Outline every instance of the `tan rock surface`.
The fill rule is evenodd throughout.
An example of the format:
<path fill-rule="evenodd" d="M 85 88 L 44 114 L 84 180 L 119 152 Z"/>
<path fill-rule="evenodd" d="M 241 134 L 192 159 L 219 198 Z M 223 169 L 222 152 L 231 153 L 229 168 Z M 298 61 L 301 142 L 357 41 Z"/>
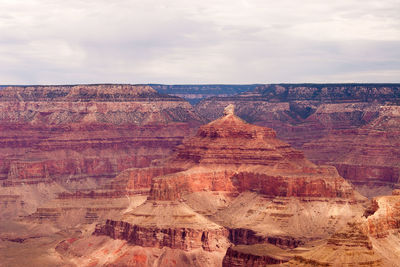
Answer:
<path fill-rule="evenodd" d="M 400 195 L 396 195 L 397 191 L 394 191 L 395 195 L 389 196 L 383 196 L 374 198 L 371 202 L 371 206 L 368 211 L 367 218 L 367 228 L 369 233 L 373 236 L 378 238 L 382 238 L 388 236 L 392 231 L 390 230 L 400 230 Z"/>
<path fill-rule="evenodd" d="M 286 266 L 385 266 L 386 264 L 383 260 L 380 254 L 374 251 L 370 239 L 361 229 L 360 225 L 351 222 L 345 229 L 334 234 L 327 241 L 327 243 L 310 251 L 294 257 Z"/>

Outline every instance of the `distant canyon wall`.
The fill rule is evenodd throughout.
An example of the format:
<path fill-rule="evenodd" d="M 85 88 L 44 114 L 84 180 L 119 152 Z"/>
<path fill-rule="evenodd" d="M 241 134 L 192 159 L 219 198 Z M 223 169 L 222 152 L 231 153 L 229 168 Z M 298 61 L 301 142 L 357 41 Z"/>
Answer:
<path fill-rule="evenodd" d="M 278 136 L 297 148 L 305 152 L 306 156 L 316 163 L 334 165 L 342 176 L 355 183 L 364 194 L 377 194 L 375 188 L 380 187 L 387 191 L 398 183 L 400 170 L 400 84 L 290 84 L 244 85 L 132 85 L 101 84 L 96 85 L 44 86 L 8 86 L 0 88 L 0 180 L 6 185 L 56 180 L 70 187 L 82 187 L 77 181 L 88 178 L 99 181 L 113 177 L 126 168 L 149 166 L 151 161 L 167 157 L 175 146 L 181 143 L 184 138 L 194 134 L 198 126 L 221 116 L 224 107 L 230 103 L 236 104 L 236 114 L 248 122 L 276 129 Z M 181 98 L 164 94 L 167 93 L 191 99 L 203 100 L 194 107 Z"/>
<path fill-rule="evenodd" d="M 180 144 L 183 138 L 191 134 L 192 130 L 202 123 L 202 119 L 195 114 L 189 103 L 177 97 L 160 94 L 149 86 L 123 85 L 76 85 L 72 86 L 27 86 L 23 87 L 13 86 L 0 88 L 0 161 L 0 178 L 6 186 L 22 183 L 34 183 L 51 180 L 55 180 L 67 186 L 77 180 L 89 178 L 100 180 L 114 177 L 126 168 L 150 166 L 151 161 L 166 157 L 176 145 Z"/>

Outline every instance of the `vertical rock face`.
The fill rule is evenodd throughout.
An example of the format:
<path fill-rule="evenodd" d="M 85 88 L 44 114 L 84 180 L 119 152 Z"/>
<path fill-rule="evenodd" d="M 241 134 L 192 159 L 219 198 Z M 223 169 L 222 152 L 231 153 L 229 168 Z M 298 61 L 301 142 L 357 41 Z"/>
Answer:
<path fill-rule="evenodd" d="M 263 236 L 256 232 L 250 229 L 242 228 L 233 228 L 235 229 L 230 229 L 229 238 L 232 243 L 236 245 L 249 245 L 262 244 L 266 243 L 275 245 L 276 247 L 289 248 L 295 248 L 301 245 L 304 245 L 304 240 L 297 239 L 289 236 L 283 237 L 267 237 Z M 289 215 L 293 217 L 293 214 Z"/>
<path fill-rule="evenodd" d="M 368 232 L 373 236 L 378 238 L 382 238 L 386 237 L 394 230 L 400 230 L 400 196 L 397 190 L 395 190 L 392 196 L 383 196 L 375 198 L 371 201 L 371 204 L 366 213 L 367 219 L 366 227 Z"/>
<path fill-rule="evenodd" d="M 184 203 L 176 201 L 152 201 L 148 200 L 134 210 L 123 215 L 119 221 L 109 220 L 103 225 L 98 225 L 94 233 L 96 235 L 106 235 L 116 239 L 126 240 L 132 244 L 147 247 L 158 247 L 156 248 L 168 247 L 173 249 L 192 250 L 199 248 L 208 251 L 218 251 L 225 249 L 228 243 L 227 238 L 228 234 L 227 230 L 194 211 Z"/>
<path fill-rule="evenodd" d="M 284 84 L 280 85 L 267 85 L 259 86 L 255 90 L 232 97 L 224 97 L 205 99 L 196 106 L 197 112 L 212 121 L 223 113 L 223 108 L 229 103 L 234 103 L 236 107 L 236 113 L 241 117 L 255 124 L 274 128 L 280 137 L 295 147 L 301 149 L 313 163 L 334 165 L 342 176 L 350 180 L 367 195 L 373 195 L 390 192 L 399 179 L 399 143 L 400 85 L 396 84 Z M 383 188 L 375 191 L 377 187 Z"/>
<path fill-rule="evenodd" d="M 171 228 L 145 227 L 136 225 L 132 225 L 126 222 L 120 221 L 109 221 L 103 226 L 96 228 L 94 235 L 106 235 L 116 239 L 126 240 L 131 243 L 139 246 L 148 247 L 154 247 L 159 248 L 166 247 L 188 251 L 201 248 L 206 251 L 213 251 L 218 250 L 223 242 L 226 235 L 226 229 L 204 229 L 182 228 L 175 227 Z"/>
<path fill-rule="evenodd" d="M 273 246 L 266 244 L 261 245 L 245 246 L 237 246 L 228 248 L 227 252 L 223 260 L 222 267 L 239 267 L 243 266 L 250 267 L 256 266 L 258 267 L 270 265 L 281 264 L 288 261 L 289 257 L 286 256 L 284 251 L 277 248 Z"/>

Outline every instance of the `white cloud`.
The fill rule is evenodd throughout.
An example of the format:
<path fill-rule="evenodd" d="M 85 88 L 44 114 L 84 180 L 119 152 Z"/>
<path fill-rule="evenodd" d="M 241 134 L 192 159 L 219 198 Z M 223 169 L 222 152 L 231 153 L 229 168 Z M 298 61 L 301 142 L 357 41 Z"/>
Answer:
<path fill-rule="evenodd" d="M 246 0 L 235 1 L 219 0 L 112 0 L 0 0 L 0 84 L 121 82 L 128 83 L 251 83 L 274 82 L 338 82 L 345 81 L 374 82 L 399 82 L 400 58 L 400 2 L 396 0 L 339 0 L 330 2 L 319 0 Z"/>

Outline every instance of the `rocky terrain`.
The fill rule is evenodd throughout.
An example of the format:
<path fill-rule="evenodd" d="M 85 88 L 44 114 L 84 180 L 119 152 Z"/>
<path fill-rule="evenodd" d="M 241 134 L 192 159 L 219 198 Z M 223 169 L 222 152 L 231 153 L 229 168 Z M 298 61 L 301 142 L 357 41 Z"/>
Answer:
<path fill-rule="evenodd" d="M 97 225 L 91 236 L 86 236 L 72 242 L 62 241 L 56 250 L 72 262 L 79 257 L 79 264 L 87 264 L 91 261 L 104 264 L 128 264 L 129 259 L 138 255 L 136 251 L 139 247 L 143 266 L 159 266 L 161 258 L 167 253 L 173 262 L 172 266 L 187 266 L 190 258 L 197 260 L 194 266 L 206 266 L 211 263 L 217 266 L 224 262 L 224 266 L 237 266 L 244 257 L 249 262 L 260 264 L 289 262 L 294 253 L 282 251 L 295 249 L 309 242 L 326 238 L 355 218 L 362 218 L 366 199 L 357 193 L 332 167 L 315 165 L 306 159 L 303 154 L 276 138 L 275 132 L 271 129 L 249 124 L 234 115 L 233 106 L 228 106 L 223 117 L 199 128 L 195 136 L 183 142 L 170 157 L 143 171 L 148 174 L 152 168 L 159 170 L 161 165 L 177 171 L 153 177 L 147 200 L 142 204 L 125 211 Z M 249 259 L 246 255 L 249 246 L 261 246 L 260 251 L 268 250 Z M 117 250 L 115 243 L 129 248 L 129 257 Z M 172 250 L 178 256 L 171 257 Z M 137 179 L 137 175 L 131 175 L 132 179 Z"/>
<path fill-rule="evenodd" d="M 149 166 L 152 161 L 166 157 L 183 138 L 191 134 L 192 128 L 196 128 L 202 121 L 194 112 L 190 104 L 177 97 L 159 94 L 149 86 L 123 85 L 75 85 L 73 86 L 45 86 L 3 87 L 0 91 L 0 204 L 4 207 L 0 212 L 0 216 L 8 217 L 33 212 L 38 205 L 45 202 L 64 190 L 91 189 L 97 188 L 127 168 Z"/>
<path fill-rule="evenodd" d="M 187 101 L 193 105 L 206 98 L 217 96 L 221 97 L 232 96 L 241 93 L 253 90 L 258 86 L 254 84 L 250 85 L 235 85 L 213 84 L 197 85 L 193 84 L 181 85 L 172 85 L 154 84 L 150 84 L 154 89 L 161 93 L 176 96 L 183 98 Z"/>
<path fill-rule="evenodd" d="M 318 164 L 327 164 L 335 166 L 338 170 L 339 174 L 353 183 L 365 196 L 372 196 L 390 193 L 399 180 L 399 169 L 400 156 L 399 145 L 400 85 L 396 84 L 273 84 L 258 86 L 255 90 L 230 97 L 214 97 L 201 101 L 196 107 L 197 113 L 211 121 L 222 115 L 223 108 L 230 103 L 235 103 L 238 115 L 249 122 L 275 129 L 280 137 L 296 148 L 302 150 L 311 161 Z"/>
<path fill-rule="evenodd" d="M 331 236 L 326 243 L 298 256 L 296 256 L 286 265 L 291 266 L 384 266 L 383 258 L 373 250 L 372 244 L 368 236 L 360 229 L 360 225 L 355 223 L 349 223 L 347 227 Z"/>
<path fill-rule="evenodd" d="M 280 264 L 288 261 L 292 256 L 292 255 L 284 250 L 277 247 L 273 245 L 267 244 L 257 244 L 255 245 L 240 245 L 233 247 L 228 248 L 227 252 L 223 260 L 222 266 L 233 267 L 237 267 L 246 266 L 251 267 L 253 266 L 258 267 L 258 266 L 275 265 Z"/>
<path fill-rule="evenodd" d="M 223 97 L 204 100 L 194 109 L 186 102 L 175 96 L 162 95 L 149 86 L 115 85 L 78 85 L 68 86 L 4 87 L 0 89 L 0 128 L 0 176 L 0 266 L 270 266 L 398 266 L 400 251 L 400 190 L 391 190 L 398 184 L 399 132 L 398 88 L 394 85 L 362 85 L 353 85 L 351 90 L 339 85 L 322 86 L 312 85 L 263 85 L 253 91 L 229 98 Z M 368 196 L 383 195 L 369 200 L 361 194 Z M 204 118 L 213 121 L 203 126 Z M 272 125 L 278 132 L 263 125 Z"/>

